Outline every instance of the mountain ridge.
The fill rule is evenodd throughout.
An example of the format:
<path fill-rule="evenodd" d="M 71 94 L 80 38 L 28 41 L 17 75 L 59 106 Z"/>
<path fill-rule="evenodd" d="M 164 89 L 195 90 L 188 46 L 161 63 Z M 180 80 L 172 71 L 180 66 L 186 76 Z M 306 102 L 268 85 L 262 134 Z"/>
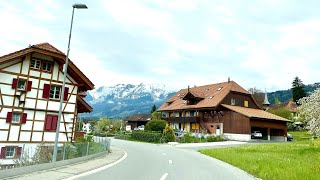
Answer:
<path fill-rule="evenodd" d="M 101 86 L 94 90 L 88 92 L 85 100 L 94 108 L 93 112 L 89 113 L 85 113 L 80 116 L 82 117 L 99 118 L 104 116 L 110 118 L 122 118 L 130 116 L 134 114 L 145 113 L 149 113 L 154 103 L 158 108 L 169 98 L 177 92 L 173 91 L 166 90 L 165 85 L 147 84 L 142 83 L 137 85 L 129 84 L 119 84 L 111 86 Z M 293 98 L 292 97 L 291 88 L 286 90 L 279 90 L 272 92 L 268 92 L 269 101 L 271 104 L 275 104 L 275 98 L 278 98 L 282 102 L 286 102 Z M 305 85 L 305 90 L 308 95 L 314 91 L 315 89 L 320 88 L 320 83 L 315 83 L 313 84 Z"/>

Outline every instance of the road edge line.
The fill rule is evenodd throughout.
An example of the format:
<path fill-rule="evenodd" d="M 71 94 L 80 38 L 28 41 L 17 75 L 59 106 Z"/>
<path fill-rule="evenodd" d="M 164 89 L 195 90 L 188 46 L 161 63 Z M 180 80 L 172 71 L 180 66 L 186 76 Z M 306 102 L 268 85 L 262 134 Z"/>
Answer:
<path fill-rule="evenodd" d="M 77 175 L 62 179 L 65 180 L 72 180 L 85 176 L 96 173 L 97 172 L 107 169 L 117 164 L 126 159 L 128 155 L 126 151 L 120 148 L 118 148 L 124 152 L 124 154 L 121 158 L 116 161 L 106 165 L 98 168 L 96 169 L 91 170 Z"/>

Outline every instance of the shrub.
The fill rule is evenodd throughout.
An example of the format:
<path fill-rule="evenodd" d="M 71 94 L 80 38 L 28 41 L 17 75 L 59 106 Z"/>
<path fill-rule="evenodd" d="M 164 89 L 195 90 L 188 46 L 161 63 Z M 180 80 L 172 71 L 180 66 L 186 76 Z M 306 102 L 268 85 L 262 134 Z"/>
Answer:
<path fill-rule="evenodd" d="M 167 125 L 163 131 L 162 138 L 163 141 L 166 142 L 171 142 L 175 141 L 175 135 L 173 129 L 169 126 Z"/>
<path fill-rule="evenodd" d="M 165 122 L 167 121 L 161 120 L 151 120 L 146 124 L 145 129 L 145 130 L 150 131 L 163 132 L 164 128 L 165 128 L 167 123 Z"/>
<path fill-rule="evenodd" d="M 131 134 L 117 134 L 113 137 L 116 139 L 130 140 L 131 138 Z"/>
<path fill-rule="evenodd" d="M 187 143 L 196 143 L 200 142 L 200 139 L 191 135 L 191 133 L 188 133 L 184 134 L 184 135 L 182 139 L 181 138 L 182 142 Z"/>
<path fill-rule="evenodd" d="M 161 141 L 162 133 L 154 132 L 140 131 L 136 131 L 132 133 L 131 137 L 134 141 L 135 140 L 147 142 L 159 142 Z"/>
<path fill-rule="evenodd" d="M 209 136 L 205 139 L 207 139 L 207 142 L 213 142 L 224 141 L 223 137 L 219 136 Z"/>

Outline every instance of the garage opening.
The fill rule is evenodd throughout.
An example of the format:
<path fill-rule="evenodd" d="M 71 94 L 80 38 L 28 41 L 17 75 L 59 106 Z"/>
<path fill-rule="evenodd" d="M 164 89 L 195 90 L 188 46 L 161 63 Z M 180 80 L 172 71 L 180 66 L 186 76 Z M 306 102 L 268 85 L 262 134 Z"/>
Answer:
<path fill-rule="evenodd" d="M 286 135 L 285 136 L 285 131 L 282 129 L 270 129 L 270 140 L 281 141 L 285 141 Z"/>
<path fill-rule="evenodd" d="M 255 127 L 251 127 L 251 139 L 257 139 L 268 140 L 268 132 L 267 128 Z M 262 135 L 262 137 L 257 136 L 253 135 L 255 134 L 255 131 L 257 135 L 259 131 Z"/>

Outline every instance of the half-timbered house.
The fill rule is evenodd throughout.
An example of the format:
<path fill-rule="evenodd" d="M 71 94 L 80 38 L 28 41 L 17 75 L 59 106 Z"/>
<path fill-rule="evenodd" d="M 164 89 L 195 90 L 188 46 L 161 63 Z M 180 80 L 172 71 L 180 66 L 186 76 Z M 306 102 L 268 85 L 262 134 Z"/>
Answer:
<path fill-rule="evenodd" d="M 287 126 L 286 124 L 289 120 L 264 111 L 256 102 L 250 93 L 237 84 L 236 82 L 227 80 L 229 81 L 226 82 L 190 88 L 180 90 L 166 101 L 159 109 L 159 111 L 163 112 L 163 119 L 167 121 L 173 128 L 190 132 L 202 132 L 217 135 L 222 135 L 229 139 L 236 140 L 242 140 L 247 141 L 251 139 L 251 133 L 254 131 L 261 131 L 265 140 L 280 140 L 285 141 L 287 133 Z"/>
<path fill-rule="evenodd" d="M 59 50 L 48 43 L 33 45 L 26 48 L 0 57 L 0 151 L 0 164 L 8 164 L 13 163 L 12 160 L 19 157 L 21 153 L 22 147 L 35 146 L 41 143 L 52 144 L 55 140 L 55 135 L 58 119 L 59 102 L 61 97 L 63 78 L 63 68 L 65 61 L 66 55 Z M 63 106 L 63 110 L 60 127 L 59 143 L 70 142 L 74 141 L 75 129 L 75 125 L 77 122 L 78 113 L 91 112 L 93 108 L 82 99 L 86 96 L 86 91 L 94 89 L 94 84 L 80 71 L 72 61 L 69 61 Z"/>

